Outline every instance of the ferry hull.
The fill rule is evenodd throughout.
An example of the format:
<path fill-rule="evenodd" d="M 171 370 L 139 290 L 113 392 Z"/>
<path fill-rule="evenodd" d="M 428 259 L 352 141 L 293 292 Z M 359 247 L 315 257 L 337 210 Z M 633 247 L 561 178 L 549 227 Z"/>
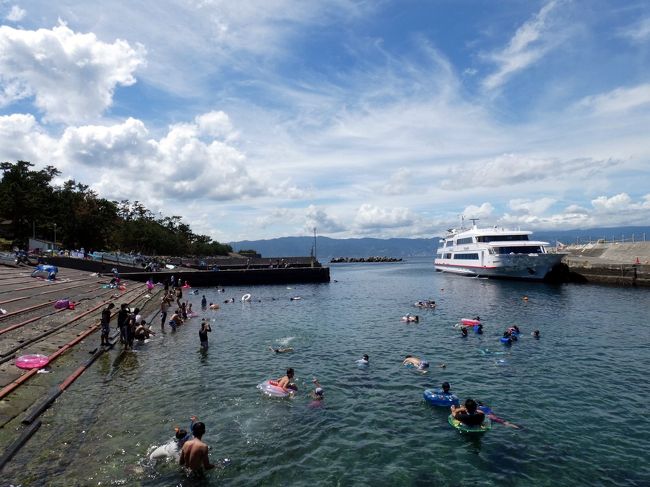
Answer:
<path fill-rule="evenodd" d="M 550 271 L 555 265 L 561 261 L 563 254 L 539 254 L 533 255 L 500 256 L 499 260 L 484 266 L 449 263 L 436 259 L 435 264 L 436 271 L 458 274 L 474 277 L 476 276 L 485 277 L 536 280 L 542 280 Z"/>

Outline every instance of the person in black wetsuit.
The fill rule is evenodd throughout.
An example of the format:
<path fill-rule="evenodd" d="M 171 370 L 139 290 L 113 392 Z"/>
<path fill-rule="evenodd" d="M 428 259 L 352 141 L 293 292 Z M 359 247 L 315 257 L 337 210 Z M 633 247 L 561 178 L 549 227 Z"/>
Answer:
<path fill-rule="evenodd" d="M 482 424 L 485 419 L 485 414 L 481 411 L 477 409 L 477 403 L 472 398 L 468 398 L 463 406 L 458 407 L 453 405 L 451 407 L 451 413 L 453 417 L 465 425 L 470 426 L 477 426 Z"/>
<path fill-rule="evenodd" d="M 127 328 L 129 315 L 129 311 L 125 302 L 121 306 L 117 316 L 117 325 L 120 331 L 120 342 L 126 346 L 127 340 Z"/>

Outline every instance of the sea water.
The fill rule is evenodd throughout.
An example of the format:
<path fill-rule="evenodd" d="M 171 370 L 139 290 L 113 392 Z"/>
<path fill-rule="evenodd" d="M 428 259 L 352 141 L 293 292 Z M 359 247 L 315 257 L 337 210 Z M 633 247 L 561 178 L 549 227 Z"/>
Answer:
<path fill-rule="evenodd" d="M 478 279 L 435 273 L 430 259 L 390 264 L 346 264 L 332 266 L 330 284 L 230 287 L 222 294 L 208 288 L 188 297 L 199 314 L 175 333 L 160 334 L 135 352 L 113 351 L 102 358 L 71 387 L 43 417 L 43 426 L 4 471 L 3 479 L 24 485 L 389 485 L 564 485 L 650 485 L 648 454 L 650 423 L 647 414 L 648 391 L 650 290 L 583 285 L 563 285 Z M 191 414 L 206 424 L 211 460 L 219 465 L 202 479 L 189 478 L 172 462 L 155 464 L 147 460 L 147 452 L 171 439 L 175 425 L 187 428 Z M 519 431 L 497 424 L 481 438 L 461 435 L 447 423 L 448 409 L 431 407 L 422 399 L 423 390 L 439 386 L 445 380 L 462 400 L 470 396 L 489 404 L 496 414 L 522 427 Z M 299 391 L 292 400 L 265 397 L 255 385 L 283 375 L 287 367 L 294 367 Z M 456 322 L 479 314 L 484 323 L 484 334 L 461 338 Z M 425 374 L 401 366 L 406 353 L 429 360 L 431 367 Z M 209 352 L 199 352 L 198 327 L 203 317 L 212 325 Z M 523 333 L 519 341 L 506 349 L 498 340 L 506 327 L 517 324 Z M 325 390 L 324 402 L 314 404 L 309 395 L 316 376 Z M 433 299 L 439 304 L 435 310 L 420 310 L 412 304 L 419 299 Z M 200 311 L 201 295 L 222 306 L 219 311 Z M 421 316 L 418 324 L 405 324 L 399 319 L 408 312 Z M 268 347 L 293 347 L 293 353 L 275 354 Z M 356 361 L 367 352 L 371 365 L 360 368 Z M 251 292 L 252 302 L 242 303 L 240 297 Z M 540 329 L 539 341 L 529 334 Z M 233 296 L 236 303 L 222 303 Z"/>

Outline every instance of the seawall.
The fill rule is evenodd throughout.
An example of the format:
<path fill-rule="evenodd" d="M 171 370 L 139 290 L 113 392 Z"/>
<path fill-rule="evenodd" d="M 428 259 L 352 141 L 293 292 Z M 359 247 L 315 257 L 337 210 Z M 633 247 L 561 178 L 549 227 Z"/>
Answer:
<path fill-rule="evenodd" d="M 135 281 L 144 282 L 151 278 L 155 282 L 162 282 L 172 276 L 183 281 L 188 281 L 191 286 L 199 286 L 252 285 L 315 283 L 330 283 L 330 276 L 329 267 L 323 267 L 318 264 L 314 266 L 303 264 L 295 264 L 288 267 L 257 267 L 247 268 L 243 266 L 233 269 L 222 269 L 215 271 L 199 270 L 183 267 L 157 272 L 146 272 L 141 268 L 124 265 L 107 265 L 96 261 L 65 257 L 52 257 L 47 262 L 63 268 L 75 269 L 90 272 L 107 272 L 115 266 L 123 277 Z"/>
<path fill-rule="evenodd" d="M 588 243 L 587 244 L 566 246 L 560 250 L 567 253 L 562 262 L 567 266 L 570 273 L 570 280 L 574 281 L 605 284 L 627 286 L 650 286 L 650 242 L 636 242 L 632 243 L 612 242 Z"/>

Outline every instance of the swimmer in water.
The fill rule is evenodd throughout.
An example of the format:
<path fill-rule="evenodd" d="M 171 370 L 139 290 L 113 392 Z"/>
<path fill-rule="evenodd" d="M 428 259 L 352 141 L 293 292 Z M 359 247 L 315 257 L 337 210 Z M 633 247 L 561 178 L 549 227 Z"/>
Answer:
<path fill-rule="evenodd" d="M 218 310 L 220 308 L 218 304 L 212 303 L 210 303 L 209 306 L 210 309 L 213 310 Z"/>
<path fill-rule="evenodd" d="M 207 307 L 207 300 L 204 294 L 202 297 L 201 303 L 201 307 L 204 309 L 208 308 Z"/>
<path fill-rule="evenodd" d="M 455 419 L 468 426 L 477 426 L 482 424 L 485 419 L 485 413 L 477 409 L 477 404 L 472 398 L 468 398 L 463 406 L 458 407 L 454 405 L 451 406 L 451 414 Z"/>
<path fill-rule="evenodd" d="M 277 353 L 286 353 L 293 352 L 294 350 L 294 349 L 290 347 L 284 348 L 275 348 L 270 346 L 269 349 L 274 352 Z"/>
<path fill-rule="evenodd" d="M 465 338 L 466 336 L 467 338 L 468 334 L 467 327 L 462 327 L 461 330 L 461 337 Z"/>
<path fill-rule="evenodd" d="M 479 334 L 483 334 L 483 326 L 482 324 L 478 324 L 476 328 L 476 333 Z"/>
<path fill-rule="evenodd" d="M 480 401 L 476 401 L 478 405 L 478 410 L 482 412 L 492 421 L 504 425 L 504 426 L 516 429 L 521 429 L 521 427 L 504 419 L 499 417 L 493 412 L 491 408 Z"/>
<path fill-rule="evenodd" d="M 429 365 L 428 361 L 417 358 L 410 355 L 406 355 L 404 362 L 403 360 L 403 365 L 411 365 L 420 370 L 428 369 Z"/>
<path fill-rule="evenodd" d="M 446 382 L 446 381 L 442 383 L 441 387 L 444 394 L 451 394 L 450 390 L 450 386 L 449 382 Z"/>
<path fill-rule="evenodd" d="M 357 361 L 358 364 L 361 365 L 369 365 L 369 358 L 368 354 L 364 354 L 362 358 Z"/>
<path fill-rule="evenodd" d="M 311 398 L 315 401 L 322 401 L 324 398 L 324 391 L 322 387 L 317 378 L 314 378 L 312 382 L 313 382 L 315 386 L 316 386 L 314 390 L 311 394 Z"/>
<path fill-rule="evenodd" d="M 532 335 L 535 339 L 539 339 L 540 337 L 540 331 L 538 330 L 534 330 L 536 331 L 533 331 Z"/>
<path fill-rule="evenodd" d="M 298 391 L 297 386 L 293 383 L 294 375 L 294 368 L 287 368 L 286 374 L 281 378 L 277 380 L 277 385 L 283 389 L 287 390 Z"/>
<path fill-rule="evenodd" d="M 192 429 L 193 439 L 185 442 L 182 448 L 179 461 L 180 465 L 185 467 L 195 474 L 201 474 L 203 471 L 215 468 L 215 465 L 210 463 L 209 459 L 208 446 L 201 439 L 205 432 L 205 426 L 203 422 L 198 422 L 193 425 Z"/>

